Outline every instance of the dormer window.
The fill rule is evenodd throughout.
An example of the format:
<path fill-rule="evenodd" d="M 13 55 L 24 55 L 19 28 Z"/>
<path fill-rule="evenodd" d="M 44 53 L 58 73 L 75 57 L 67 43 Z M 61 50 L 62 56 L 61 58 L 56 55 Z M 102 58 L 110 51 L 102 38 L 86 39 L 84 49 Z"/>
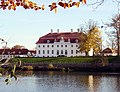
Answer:
<path fill-rule="evenodd" d="M 62 36 L 60 40 L 60 41 L 64 42 L 64 38 Z"/>
<path fill-rule="evenodd" d="M 70 39 L 68 39 L 68 42 L 70 42 Z"/>
<path fill-rule="evenodd" d="M 10 52 L 7 53 L 10 54 Z"/>
<path fill-rule="evenodd" d="M 76 38 L 75 42 L 78 43 L 78 40 Z"/>
<path fill-rule="evenodd" d="M 47 43 L 50 43 L 50 40 L 47 40 Z"/>
<path fill-rule="evenodd" d="M 61 40 L 64 40 L 63 36 L 62 38 L 61 36 Z"/>
<path fill-rule="evenodd" d="M 20 50 L 19 53 L 20 54 L 21 54 Z"/>

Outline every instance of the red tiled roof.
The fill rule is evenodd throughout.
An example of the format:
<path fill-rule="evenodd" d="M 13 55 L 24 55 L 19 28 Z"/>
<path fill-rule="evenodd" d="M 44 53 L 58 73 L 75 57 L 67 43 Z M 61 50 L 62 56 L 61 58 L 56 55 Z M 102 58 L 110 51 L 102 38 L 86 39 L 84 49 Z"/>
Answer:
<path fill-rule="evenodd" d="M 107 48 L 103 50 L 103 53 L 112 53 L 112 50 L 109 48 Z"/>
<path fill-rule="evenodd" d="M 3 53 L 3 55 L 9 55 L 10 53 L 11 55 L 26 55 L 28 53 L 28 49 L 6 49 L 4 50 L 4 49 L 0 49 L 0 56 Z M 3 52 L 4 52 L 4 53 Z"/>
<path fill-rule="evenodd" d="M 35 54 L 36 54 L 36 50 L 29 50 L 28 52 Z"/>
<path fill-rule="evenodd" d="M 76 40 L 80 40 L 79 39 L 81 33 L 75 32 L 64 32 L 62 33 L 49 33 L 39 38 L 39 40 L 35 43 L 38 44 L 43 43 L 47 43 L 47 40 L 49 40 L 49 43 L 54 43 L 55 39 L 57 43 L 58 42 L 61 40 L 62 37 L 66 43 L 67 42 L 70 40 L 71 43 L 76 43 Z"/>

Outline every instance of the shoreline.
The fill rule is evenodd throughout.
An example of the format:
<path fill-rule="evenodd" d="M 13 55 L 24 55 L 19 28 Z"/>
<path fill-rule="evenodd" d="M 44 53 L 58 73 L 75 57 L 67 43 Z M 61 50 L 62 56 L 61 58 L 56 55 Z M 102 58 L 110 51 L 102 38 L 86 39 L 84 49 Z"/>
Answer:
<path fill-rule="evenodd" d="M 33 64 L 29 63 L 25 63 L 27 64 L 22 65 L 22 67 L 17 67 L 17 70 L 28 71 L 58 71 L 73 72 L 77 72 L 75 71 L 80 72 L 115 72 L 120 73 L 120 64 L 113 64 L 113 63 L 103 66 L 100 64 L 92 64 L 88 63 L 87 65 L 87 63 L 83 64 L 51 64 L 51 67 L 50 64 L 37 64 L 31 63 Z"/>

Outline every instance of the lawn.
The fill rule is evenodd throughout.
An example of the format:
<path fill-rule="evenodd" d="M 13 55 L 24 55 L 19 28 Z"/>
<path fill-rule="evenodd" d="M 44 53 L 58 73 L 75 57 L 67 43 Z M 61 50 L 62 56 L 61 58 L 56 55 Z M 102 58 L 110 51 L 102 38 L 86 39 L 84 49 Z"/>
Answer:
<path fill-rule="evenodd" d="M 100 59 L 100 57 L 95 57 L 97 58 L 91 57 L 59 57 L 55 58 L 57 57 L 47 58 L 36 58 L 28 57 L 26 58 L 19 58 L 22 62 L 23 63 L 58 63 L 56 64 L 61 63 L 69 63 L 67 64 L 72 63 L 90 63 L 95 61 L 95 59 Z"/>

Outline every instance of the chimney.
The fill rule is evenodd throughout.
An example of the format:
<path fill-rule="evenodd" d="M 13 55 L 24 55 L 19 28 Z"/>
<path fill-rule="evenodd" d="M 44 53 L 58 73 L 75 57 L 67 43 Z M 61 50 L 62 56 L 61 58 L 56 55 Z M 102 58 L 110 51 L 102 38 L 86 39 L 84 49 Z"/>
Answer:
<path fill-rule="evenodd" d="M 73 31 L 73 29 L 71 29 L 71 34 Z"/>
<path fill-rule="evenodd" d="M 77 30 L 79 34 L 80 30 L 80 29 L 78 28 Z"/>
<path fill-rule="evenodd" d="M 57 29 L 57 33 L 59 33 L 59 29 Z"/>
<path fill-rule="evenodd" d="M 53 33 L 53 29 L 51 29 L 51 33 Z"/>

